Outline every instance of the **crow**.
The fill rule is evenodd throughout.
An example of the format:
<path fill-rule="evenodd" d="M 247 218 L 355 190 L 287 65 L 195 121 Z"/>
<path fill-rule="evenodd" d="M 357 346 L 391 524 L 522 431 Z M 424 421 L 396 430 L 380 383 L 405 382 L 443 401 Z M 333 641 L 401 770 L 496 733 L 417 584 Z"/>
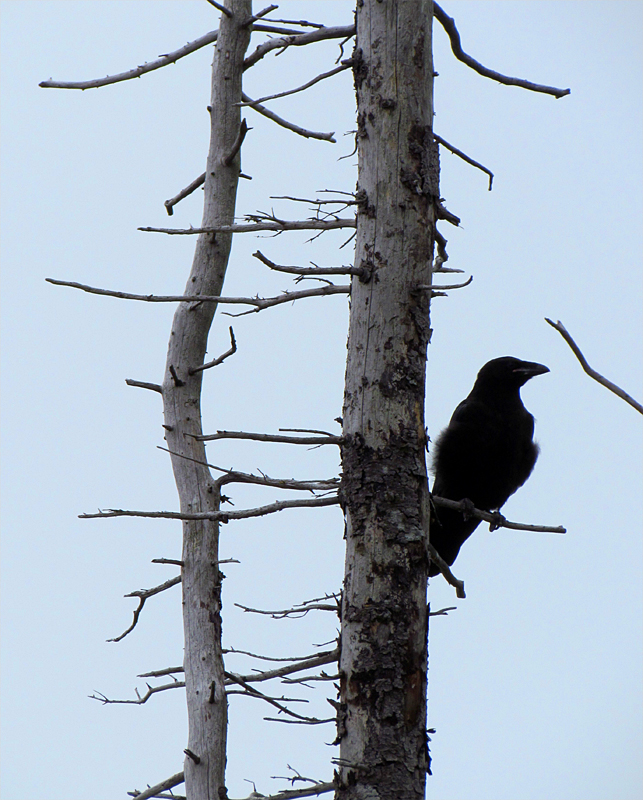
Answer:
<path fill-rule="evenodd" d="M 524 406 L 520 397 L 520 387 L 534 376 L 550 372 L 544 365 L 507 356 L 489 361 L 481 368 L 471 393 L 457 406 L 446 429 L 442 431 L 436 442 L 432 465 L 435 476 L 432 495 L 458 501 L 465 499 L 478 509 L 492 512 L 500 509 L 511 495 L 525 482 L 533 470 L 539 451 L 538 445 L 533 441 L 534 419 Z M 430 526 L 430 542 L 448 565 L 452 565 L 462 545 L 478 526 L 481 520 L 450 509 L 433 505 Z M 435 565 L 430 565 L 429 576 L 440 574 Z"/>

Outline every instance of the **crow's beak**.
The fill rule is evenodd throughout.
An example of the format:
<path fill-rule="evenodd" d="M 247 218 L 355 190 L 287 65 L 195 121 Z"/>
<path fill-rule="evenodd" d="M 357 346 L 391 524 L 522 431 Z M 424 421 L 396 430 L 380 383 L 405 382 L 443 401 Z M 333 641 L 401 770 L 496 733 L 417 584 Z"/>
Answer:
<path fill-rule="evenodd" d="M 549 368 L 544 365 L 534 362 L 523 362 L 522 366 L 512 371 L 523 376 L 527 380 L 532 377 L 550 372 Z"/>

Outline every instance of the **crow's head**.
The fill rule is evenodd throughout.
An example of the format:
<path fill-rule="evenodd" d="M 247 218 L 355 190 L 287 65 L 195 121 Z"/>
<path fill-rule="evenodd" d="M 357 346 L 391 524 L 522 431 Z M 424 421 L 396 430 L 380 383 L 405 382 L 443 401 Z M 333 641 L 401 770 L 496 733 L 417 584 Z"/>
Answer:
<path fill-rule="evenodd" d="M 491 360 L 484 365 L 479 372 L 476 383 L 487 385 L 504 385 L 518 388 L 525 384 L 532 377 L 549 372 L 549 368 L 539 363 L 520 360 L 514 357 L 506 356 Z"/>

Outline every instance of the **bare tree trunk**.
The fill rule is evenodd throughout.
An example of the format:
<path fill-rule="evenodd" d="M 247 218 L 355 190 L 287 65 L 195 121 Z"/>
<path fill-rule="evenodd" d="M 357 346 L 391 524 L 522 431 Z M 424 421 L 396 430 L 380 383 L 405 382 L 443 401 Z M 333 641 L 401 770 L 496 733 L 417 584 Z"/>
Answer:
<path fill-rule="evenodd" d="M 369 282 L 353 276 L 343 423 L 344 427 L 342 495 L 345 509 L 347 548 L 341 634 L 341 703 L 337 735 L 341 742 L 338 798 L 376 798 L 400 800 L 423 798 L 428 760 L 426 725 L 427 633 L 425 515 L 427 486 L 424 411 L 426 354 L 430 333 L 429 315 L 430 291 L 414 288 L 430 284 L 439 171 L 437 148 L 433 141 L 432 1 L 428 0 L 365 0 L 357 5 L 357 39 L 354 68 L 358 105 L 359 172 L 358 191 L 359 210 L 355 265 L 372 271 Z"/>
<path fill-rule="evenodd" d="M 182 573 L 185 649 L 184 660 L 189 726 L 185 779 L 187 795 L 192 800 L 218 800 L 225 796 L 227 706 L 221 645 L 221 574 L 218 567 L 219 522 L 207 520 L 183 521 L 183 559 Z M 180 303 L 173 320 L 163 390 L 166 435 L 182 512 L 211 512 L 219 510 L 220 496 L 206 465 L 204 444 L 189 434 L 202 434 L 200 404 L 202 372 L 190 373 L 191 368 L 203 364 L 209 331 L 216 306 L 212 303 Z M 211 138 L 206 171 L 203 227 L 233 224 L 240 169 L 239 154 L 229 159 L 240 131 L 241 113 L 236 103 L 241 102 L 243 58 L 250 39 L 249 26 L 243 26 L 251 14 L 251 0 L 228 0 L 232 16 L 222 14 L 213 65 L 211 100 Z M 220 296 L 229 257 L 232 234 L 200 234 L 185 294 Z"/>

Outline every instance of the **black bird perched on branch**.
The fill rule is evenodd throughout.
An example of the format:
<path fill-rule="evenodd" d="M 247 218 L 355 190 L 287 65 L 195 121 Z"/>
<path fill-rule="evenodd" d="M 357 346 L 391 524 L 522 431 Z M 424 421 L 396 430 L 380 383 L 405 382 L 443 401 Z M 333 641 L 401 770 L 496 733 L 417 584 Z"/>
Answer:
<path fill-rule="evenodd" d="M 534 418 L 525 408 L 520 397 L 520 387 L 533 377 L 550 371 L 545 365 L 509 357 L 501 357 L 490 361 L 481 368 L 471 393 L 456 408 L 447 427 L 437 439 L 433 461 L 435 476 L 432 495 L 459 501 L 467 498 L 475 508 L 491 512 L 499 510 L 507 500 L 530 477 L 540 449 L 533 440 Z M 434 506 L 430 526 L 430 542 L 449 565 L 453 564 L 462 545 L 480 523 L 480 519 L 464 515 L 460 511 Z M 431 564 L 429 575 L 436 575 L 440 571 Z"/>

